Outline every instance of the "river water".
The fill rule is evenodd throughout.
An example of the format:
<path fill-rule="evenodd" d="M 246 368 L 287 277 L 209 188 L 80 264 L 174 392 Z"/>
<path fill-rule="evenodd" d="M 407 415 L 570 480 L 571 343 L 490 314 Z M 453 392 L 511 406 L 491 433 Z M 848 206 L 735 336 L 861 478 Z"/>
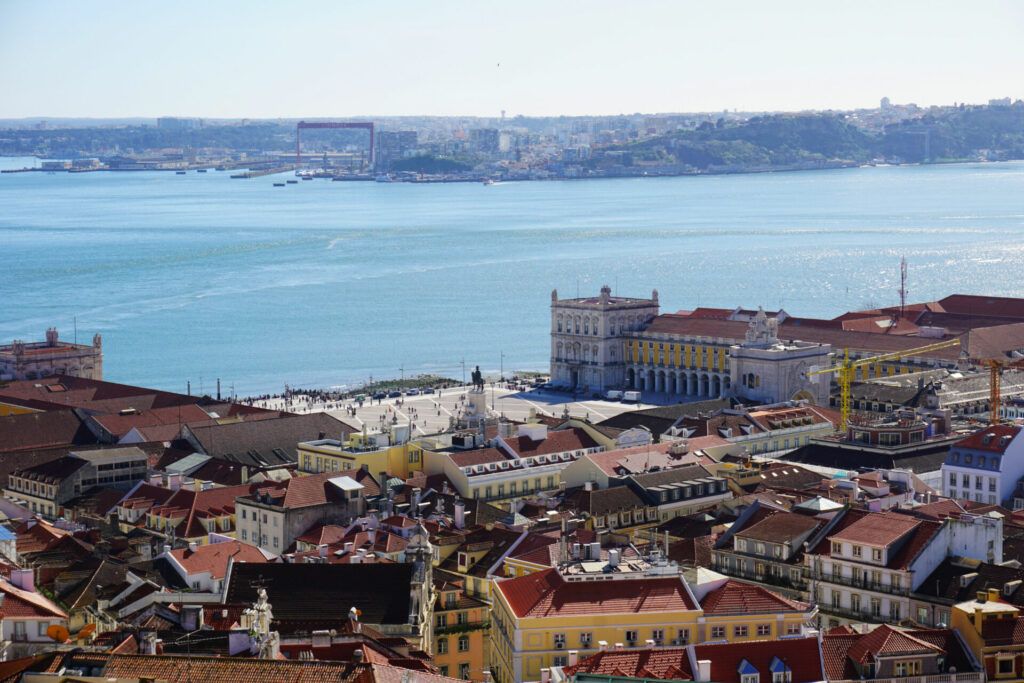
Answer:
<path fill-rule="evenodd" d="M 647 295 L 657 287 L 664 311 L 709 306 L 783 307 L 793 315 L 830 317 L 865 304 L 888 305 L 897 301 L 899 257 L 908 258 L 910 300 L 930 300 L 955 292 L 1024 296 L 1024 162 L 719 176 L 482 184 L 418 184 L 312 181 L 274 188 L 286 175 L 233 181 L 226 172 L 179 175 L 167 172 L 52 174 L 38 172 L 0 175 L 0 340 L 39 339 L 51 324 L 69 339 L 76 319 L 79 340 L 104 335 L 105 378 L 174 390 L 211 390 L 217 377 L 241 394 L 281 391 L 283 385 L 327 387 L 425 371 L 461 376 L 461 360 L 489 371 L 518 369 L 543 369 L 547 366 L 550 292 L 557 287 L 561 296 L 595 293 L 606 282 L 622 295 Z M 22 167 L 35 160 L 0 159 L 2 167 Z"/>

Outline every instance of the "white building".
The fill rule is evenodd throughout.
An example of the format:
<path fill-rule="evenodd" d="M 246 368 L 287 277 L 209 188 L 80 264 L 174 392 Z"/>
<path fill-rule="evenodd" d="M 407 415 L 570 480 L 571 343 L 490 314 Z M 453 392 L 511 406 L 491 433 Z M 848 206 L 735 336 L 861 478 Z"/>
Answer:
<path fill-rule="evenodd" d="M 1020 435 L 1023 428 L 1011 425 L 992 425 L 957 442 L 952 446 L 942 467 L 942 493 L 953 498 L 972 500 L 990 504 L 1000 504 L 1012 498 L 1017 483 L 1024 475 L 1024 439 Z"/>
<path fill-rule="evenodd" d="M 659 309 L 657 289 L 653 291 L 651 299 L 612 296 L 612 289 L 607 285 L 601 288 L 600 296 L 559 300 L 557 290 L 552 291 L 551 308 L 551 380 L 554 384 L 589 391 L 601 391 L 626 386 L 625 367 L 626 363 L 623 340 L 628 332 L 640 330 L 658 314 Z"/>
<path fill-rule="evenodd" d="M 825 627 L 845 622 L 895 622 L 917 616 L 911 613 L 911 593 L 948 557 L 956 556 L 977 559 L 992 563 L 1002 563 L 1002 518 L 964 514 L 958 518 L 948 518 L 940 522 L 894 512 L 873 513 L 859 510 L 848 510 L 814 538 L 813 547 L 804 555 L 805 566 L 809 573 L 811 596 L 821 610 Z"/>

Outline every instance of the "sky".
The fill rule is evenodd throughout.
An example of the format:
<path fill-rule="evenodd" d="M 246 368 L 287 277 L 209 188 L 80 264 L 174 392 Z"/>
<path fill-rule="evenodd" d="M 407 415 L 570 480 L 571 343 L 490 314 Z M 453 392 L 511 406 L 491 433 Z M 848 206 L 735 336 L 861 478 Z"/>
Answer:
<path fill-rule="evenodd" d="M 140 0 L 0 0 L 0 118 L 63 117 L 199 116 L 208 118 L 391 115 L 567 115 L 745 110 L 847 109 L 876 106 L 883 95 L 895 103 L 940 104 L 984 102 L 993 97 L 1024 98 L 1024 4 L 1021 0 L 689 1 L 456 0 L 367 2 L 330 1 Z"/>

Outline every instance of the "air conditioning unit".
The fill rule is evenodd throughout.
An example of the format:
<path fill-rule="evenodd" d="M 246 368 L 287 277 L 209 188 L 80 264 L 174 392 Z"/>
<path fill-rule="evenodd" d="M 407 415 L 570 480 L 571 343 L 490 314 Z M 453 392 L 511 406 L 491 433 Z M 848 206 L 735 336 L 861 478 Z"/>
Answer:
<path fill-rule="evenodd" d="M 562 642 L 556 641 L 555 644 L 555 648 L 560 650 L 565 648 L 564 647 L 564 643 Z"/>

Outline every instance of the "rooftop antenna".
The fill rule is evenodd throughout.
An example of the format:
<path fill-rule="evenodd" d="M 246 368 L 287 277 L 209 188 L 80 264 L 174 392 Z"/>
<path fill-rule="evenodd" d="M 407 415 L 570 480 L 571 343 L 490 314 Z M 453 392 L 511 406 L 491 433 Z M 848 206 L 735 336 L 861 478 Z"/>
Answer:
<path fill-rule="evenodd" d="M 899 288 L 900 302 L 899 315 L 901 319 L 904 317 L 905 312 L 907 289 L 907 264 L 905 256 L 901 256 L 900 263 L 900 290 Z"/>
<path fill-rule="evenodd" d="M 74 316 L 73 320 L 74 320 L 74 342 L 77 346 L 77 316 Z"/>

